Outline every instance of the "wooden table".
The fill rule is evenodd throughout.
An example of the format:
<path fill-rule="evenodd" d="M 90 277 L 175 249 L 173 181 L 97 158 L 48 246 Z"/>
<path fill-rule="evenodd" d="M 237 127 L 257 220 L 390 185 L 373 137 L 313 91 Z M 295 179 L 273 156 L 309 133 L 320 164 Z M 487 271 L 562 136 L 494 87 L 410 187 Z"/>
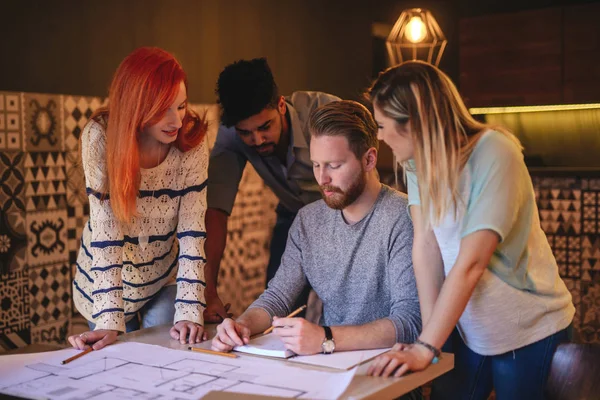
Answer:
<path fill-rule="evenodd" d="M 371 377 L 365 375 L 370 362 L 365 363 L 361 365 L 349 386 L 340 399 L 391 399 L 399 397 L 445 373 L 452 369 L 454 364 L 454 354 L 444 353 L 438 363 L 429 367 L 423 371 L 409 374 L 400 378 L 391 378 Z M 183 350 L 187 350 L 189 344 L 183 345 L 169 337 L 170 326 L 158 326 L 121 335 L 118 340 L 157 345 L 168 348 Z M 228 399 L 275 399 L 271 397 L 223 392 L 212 392 L 203 399 L 215 400 Z M 293 365 L 314 370 L 332 370 L 315 366 L 299 364 Z M 211 338 L 214 334 L 216 325 L 208 325 L 208 331 Z M 249 358 L 256 356 L 239 353 L 240 357 Z M 277 362 L 286 363 L 285 359 Z"/>

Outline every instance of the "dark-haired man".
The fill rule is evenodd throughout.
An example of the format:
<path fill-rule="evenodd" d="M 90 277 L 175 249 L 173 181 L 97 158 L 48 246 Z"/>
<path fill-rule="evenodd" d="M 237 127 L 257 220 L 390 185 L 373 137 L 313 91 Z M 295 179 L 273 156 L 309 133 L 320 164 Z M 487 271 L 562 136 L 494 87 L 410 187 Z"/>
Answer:
<path fill-rule="evenodd" d="M 340 98 L 320 92 L 295 92 L 289 97 L 281 96 L 265 58 L 236 61 L 224 69 L 218 79 L 216 92 L 221 110 L 221 121 L 215 145 L 210 156 L 206 220 L 207 237 L 205 247 L 207 258 L 205 273 L 207 286 L 205 292 L 208 307 L 205 311 L 205 322 L 219 322 L 228 315 L 216 292 L 218 273 L 227 238 L 227 220 L 231 212 L 245 165 L 248 161 L 280 200 L 276 209 L 277 217 L 270 249 L 270 260 L 267 269 L 267 282 L 275 275 L 284 250 L 289 229 L 299 209 L 321 197 L 313 173 L 309 153 L 310 135 L 306 126 L 310 112 L 320 106 Z M 308 294 L 307 289 L 298 301 L 305 304 Z"/>

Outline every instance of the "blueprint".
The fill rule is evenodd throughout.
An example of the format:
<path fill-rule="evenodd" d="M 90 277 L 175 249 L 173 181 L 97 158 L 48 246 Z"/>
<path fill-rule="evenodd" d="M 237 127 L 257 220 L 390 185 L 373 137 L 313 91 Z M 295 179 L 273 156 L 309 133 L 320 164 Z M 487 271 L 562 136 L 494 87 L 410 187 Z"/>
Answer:
<path fill-rule="evenodd" d="M 80 352 L 73 349 L 34 354 L 5 356 L 0 357 L 0 393 L 10 394 L 25 397 L 78 400 L 91 399 L 197 399 L 212 391 L 221 391 L 268 395 L 295 398 L 334 399 L 340 396 L 351 381 L 355 371 L 338 372 L 318 371 L 285 364 L 284 362 L 257 357 L 245 356 L 235 359 L 138 343 L 119 342 L 102 350 L 89 353 L 65 365 L 61 365 L 61 361 Z"/>

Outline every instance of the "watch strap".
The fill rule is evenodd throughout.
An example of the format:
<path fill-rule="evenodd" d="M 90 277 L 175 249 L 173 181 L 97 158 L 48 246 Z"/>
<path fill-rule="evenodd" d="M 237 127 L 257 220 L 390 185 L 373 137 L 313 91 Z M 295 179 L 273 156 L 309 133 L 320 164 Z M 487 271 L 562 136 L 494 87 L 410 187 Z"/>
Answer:
<path fill-rule="evenodd" d="M 333 337 L 331 328 L 328 326 L 323 326 L 323 327 L 325 331 L 325 336 L 326 340 L 333 340 Z"/>

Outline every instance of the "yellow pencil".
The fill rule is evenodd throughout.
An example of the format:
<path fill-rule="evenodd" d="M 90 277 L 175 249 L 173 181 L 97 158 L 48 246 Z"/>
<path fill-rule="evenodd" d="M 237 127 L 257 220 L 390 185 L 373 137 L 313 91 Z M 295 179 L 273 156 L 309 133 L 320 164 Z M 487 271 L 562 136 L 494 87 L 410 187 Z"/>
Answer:
<path fill-rule="evenodd" d="M 94 350 L 92 349 L 94 348 L 90 347 L 89 348 L 67 359 L 62 361 L 61 364 L 66 364 L 79 358 L 86 354 L 87 354 Z"/>
<path fill-rule="evenodd" d="M 232 358 L 236 358 L 238 357 L 236 354 L 221 352 L 206 349 L 194 347 L 189 347 L 189 350 L 202 353 L 216 355 Z"/>
<path fill-rule="evenodd" d="M 303 305 L 288 315 L 286 318 L 290 318 L 295 316 L 305 309 L 307 305 Z M 271 326 L 262 333 L 265 335 L 271 333 L 274 328 L 274 326 Z"/>

